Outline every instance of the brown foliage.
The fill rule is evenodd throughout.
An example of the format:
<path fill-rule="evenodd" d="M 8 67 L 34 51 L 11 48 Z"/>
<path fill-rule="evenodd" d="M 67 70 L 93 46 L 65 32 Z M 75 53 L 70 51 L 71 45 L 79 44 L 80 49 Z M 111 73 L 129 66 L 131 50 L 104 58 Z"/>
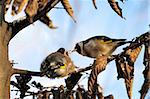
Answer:
<path fill-rule="evenodd" d="M 5 7 L 5 13 L 6 13 L 10 6 L 11 0 L 5 0 L 4 6 L 5 4 L 4 9 Z"/>
<path fill-rule="evenodd" d="M 27 16 L 27 17 L 32 24 L 33 22 L 33 17 L 37 14 L 39 5 L 38 6 L 38 1 L 36 0 L 29 0 L 29 1 L 26 7 L 25 12 Z"/>
<path fill-rule="evenodd" d="M 145 65 L 145 70 L 143 72 L 144 78 L 144 82 L 142 86 L 140 91 L 138 91 L 142 94 L 141 95 L 140 99 L 144 99 L 144 97 L 145 97 L 147 93 L 150 88 L 150 40 L 149 40 L 145 42 L 144 45 L 145 47 L 144 60 L 143 64 Z M 150 38 L 150 34 L 146 36 L 148 40 Z"/>
<path fill-rule="evenodd" d="M 47 5 L 48 1 L 49 0 L 38 0 L 38 4 L 39 8 L 38 7 L 39 11 L 43 10 L 46 5 Z"/>
<path fill-rule="evenodd" d="M 74 21 L 75 23 L 76 21 L 74 17 L 74 13 L 72 8 L 68 0 L 61 0 L 61 2 L 64 8 L 67 12 L 72 18 Z"/>
<path fill-rule="evenodd" d="M 40 20 L 42 22 L 48 26 L 48 27 L 52 29 L 56 29 L 58 27 L 54 26 L 54 25 L 51 19 L 50 20 L 50 16 L 49 18 L 46 14 L 45 16 L 41 17 Z"/>
<path fill-rule="evenodd" d="M 149 66 L 145 67 L 145 70 L 143 72 L 144 76 L 144 80 L 145 79 L 140 91 L 139 91 L 141 95 L 140 98 L 140 99 L 144 99 L 147 93 L 150 88 L 150 78 L 149 80 L 150 76 L 150 67 Z"/>
<path fill-rule="evenodd" d="M 96 9 L 97 9 L 96 0 L 92 0 L 93 4 L 95 8 Z"/>
<path fill-rule="evenodd" d="M 141 46 L 138 47 L 134 49 L 129 49 L 125 51 L 125 54 L 122 54 L 117 57 L 120 57 L 116 59 L 116 63 L 118 75 L 118 80 L 119 78 L 123 78 L 125 79 L 125 83 L 129 99 L 131 99 L 132 95 L 133 78 L 134 76 L 134 63 L 136 60 L 141 50 Z"/>
<path fill-rule="evenodd" d="M 122 18 L 124 18 L 122 15 L 122 10 L 119 6 L 118 2 L 115 1 L 117 0 L 108 0 L 108 2 L 113 10 Z"/>
<path fill-rule="evenodd" d="M 12 15 L 18 14 L 18 13 L 22 11 L 23 8 L 28 1 L 29 0 L 14 0 L 12 7 Z"/>
<path fill-rule="evenodd" d="M 88 80 L 88 96 L 89 98 L 93 98 L 93 94 L 95 86 L 94 88 L 94 86 L 97 82 L 97 78 L 98 74 L 104 70 L 105 70 L 106 66 L 108 61 L 107 62 L 108 56 L 98 56 L 95 61 L 94 61 L 92 70 L 90 76 Z"/>

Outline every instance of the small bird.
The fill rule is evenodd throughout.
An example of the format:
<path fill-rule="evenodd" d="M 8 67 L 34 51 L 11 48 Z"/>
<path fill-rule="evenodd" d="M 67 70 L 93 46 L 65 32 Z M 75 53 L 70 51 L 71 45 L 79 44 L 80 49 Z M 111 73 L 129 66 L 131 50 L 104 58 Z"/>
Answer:
<path fill-rule="evenodd" d="M 52 53 L 46 57 L 42 63 L 41 62 L 41 66 L 40 70 L 43 76 L 44 75 L 45 75 L 50 78 L 64 77 L 67 76 L 73 72 L 77 71 L 76 70 L 75 66 L 71 60 L 69 56 L 67 51 L 63 48 L 61 48 L 56 51 L 57 52 Z"/>
<path fill-rule="evenodd" d="M 116 49 L 118 47 L 127 43 L 130 43 L 130 41 L 126 41 L 126 39 L 113 39 L 106 36 L 96 36 L 92 37 L 84 41 L 78 42 L 75 46 L 74 50 L 72 52 L 76 51 L 77 52 L 82 55 L 85 56 L 92 58 L 96 58 L 99 55 L 108 55 L 108 56 L 112 54 Z"/>

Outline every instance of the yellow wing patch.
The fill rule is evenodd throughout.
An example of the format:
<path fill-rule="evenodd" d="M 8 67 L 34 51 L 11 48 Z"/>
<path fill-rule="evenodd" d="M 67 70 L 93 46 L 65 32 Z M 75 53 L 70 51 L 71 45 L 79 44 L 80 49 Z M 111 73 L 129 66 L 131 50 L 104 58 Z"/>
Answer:
<path fill-rule="evenodd" d="M 105 41 L 103 40 L 97 40 L 98 43 L 103 44 L 107 44 L 112 42 L 112 40 Z"/>
<path fill-rule="evenodd" d="M 63 66 L 60 66 L 60 69 L 65 69 L 66 65 L 65 63 Z"/>

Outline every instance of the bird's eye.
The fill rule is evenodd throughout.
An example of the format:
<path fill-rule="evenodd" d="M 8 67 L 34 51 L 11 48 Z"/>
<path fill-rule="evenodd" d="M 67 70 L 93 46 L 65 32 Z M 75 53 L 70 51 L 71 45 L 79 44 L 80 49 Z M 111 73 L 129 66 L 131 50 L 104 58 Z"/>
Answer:
<path fill-rule="evenodd" d="M 81 49 L 78 43 L 77 43 L 75 47 L 76 51 L 79 53 L 81 53 Z"/>
<path fill-rule="evenodd" d="M 56 65 L 63 66 L 65 65 L 61 62 L 60 62 Z"/>

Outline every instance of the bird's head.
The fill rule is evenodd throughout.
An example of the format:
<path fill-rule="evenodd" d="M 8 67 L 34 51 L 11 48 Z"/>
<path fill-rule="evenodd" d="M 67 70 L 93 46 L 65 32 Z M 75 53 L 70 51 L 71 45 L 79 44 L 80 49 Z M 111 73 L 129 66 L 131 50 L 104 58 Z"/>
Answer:
<path fill-rule="evenodd" d="M 83 42 L 80 42 L 76 44 L 72 52 L 76 52 L 75 51 L 79 53 L 80 54 L 81 54 L 83 47 Z"/>

